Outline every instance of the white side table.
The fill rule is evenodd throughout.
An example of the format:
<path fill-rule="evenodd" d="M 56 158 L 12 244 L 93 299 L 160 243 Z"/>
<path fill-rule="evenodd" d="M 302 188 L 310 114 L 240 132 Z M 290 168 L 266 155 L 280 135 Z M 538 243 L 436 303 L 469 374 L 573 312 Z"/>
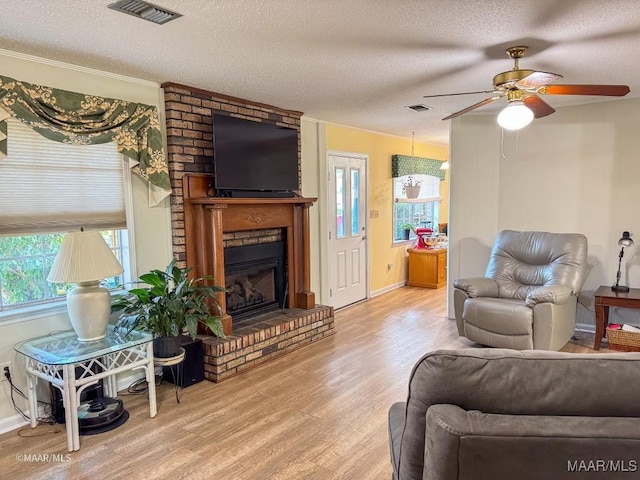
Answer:
<path fill-rule="evenodd" d="M 37 425 L 37 403 L 36 388 L 39 377 L 46 380 L 61 391 L 65 410 L 65 415 L 68 451 L 77 451 L 80 447 L 78 417 L 77 413 L 82 392 L 89 386 L 95 384 L 101 379 L 105 379 L 105 395 L 113 398 L 117 397 L 116 374 L 122 372 L 139 368 L 144 369 L 149 388 L 149 400 L 150 418 L 157 414 L 154 371 L 152 334 L 134 331 L 128 334 L 122 331 L 117 331 L 109 324 L 106 337 L 97 341 L 81 342 L 74 331 L 66 331 L 23 341 L 14 346 L 15 350 L 26 357 L 26 366 L 28 386 L 28 397 L 32 428 Z"/>

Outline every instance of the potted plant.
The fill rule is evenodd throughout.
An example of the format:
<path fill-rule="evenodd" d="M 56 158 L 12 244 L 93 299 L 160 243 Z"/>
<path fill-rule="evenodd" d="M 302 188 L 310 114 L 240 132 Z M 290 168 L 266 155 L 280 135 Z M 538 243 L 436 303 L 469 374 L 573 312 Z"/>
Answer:
<path fill-rule="evenodd" d="M 403 189 L 403 193 L 405 193 L 407 198 L 412 199 L 418 197 L 420 191 L 422 180 L 414 180 L 413 176 L 409 175 L 407 179 L 402 182 Z"/>
<path fill-rule="evenodd" d="M 410 232 L 414 232 L 415 235 L 415 228 L 412 224 L 408 223 L 406 223 L 401 225 L 401 229 L 403 230 L 403 239 L 405 240 L 409 240 L 410 238 Z"/>
<path fill-rule="evenodd" d="M 174 259 L 164 271 L 154 270 L 141 276 L 139 282 L 150 286 L 145 288 L 133 288 L 126 294 L 118 296 L 112 304 L 112 312 L 119 312 L 117 327 L 130 331 L 135 329 L 148 331 L 154 335 L 154 355 L 158 357 L 171 357 L 180 354 L 180 335 L 186 330 L 191 337 L 195 339 L 198 323 L 205 324 L 217 337 L 224 337 L 221 320 L 222 311 L 217 299 L 217 293 L 226 291 L 223 287 L 206 285 L 205 281 L 211 281 L 213 277 L 189 278 L 190 268 L 182 269 L 177 266 Z"/>

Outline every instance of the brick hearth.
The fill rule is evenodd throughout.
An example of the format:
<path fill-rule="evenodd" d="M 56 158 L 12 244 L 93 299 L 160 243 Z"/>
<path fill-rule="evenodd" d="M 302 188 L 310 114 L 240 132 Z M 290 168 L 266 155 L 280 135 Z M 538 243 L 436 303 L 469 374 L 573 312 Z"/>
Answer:
<path fill-rule="evenodd" d="M 256 323 L 236 330 L 234 334 L 222 339 L 209 336 L 201 336 L 204 346 L 205 378 L 217 383 L 229 377 L 308 344 L 334 334 L 334 313 L 332 307 L 318 306 L 310 310 L 290 309 L 285 313 L 273 312 L 256 317 Z"/>

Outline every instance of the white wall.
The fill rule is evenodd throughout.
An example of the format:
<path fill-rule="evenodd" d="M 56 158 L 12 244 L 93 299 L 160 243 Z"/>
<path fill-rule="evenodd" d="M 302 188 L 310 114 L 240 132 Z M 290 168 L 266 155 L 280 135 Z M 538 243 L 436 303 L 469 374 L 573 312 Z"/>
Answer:
<path fill-rule="evenodd" d="M 322 303 L 322 287 L 321 278 L 323 266 L 321 261 L 320 234 L 320 216 L 322 200 L 320 190 L 319 158 L 321 145 L 319 137 L 319 121 L 302 117 L 301 122 L 301 160 L 302 182 L 302 193 L 305 198 L 319 198 L 310 209 L 310 240 L 311 256 L 310 260 L 311 276 L 311 291 L 315 292 L 316 303 Z"/>
<path fill-rule="evenodd" d="M 617 241 L 625 229 L 636 234 L 635 240 L 640 242 L 640 220 L 638 192 L 640 184 L 640 99 L 623 99 L 578 106 L 559 108 L 553 115 L 537 120 L 519 132 L 504 132 L 504 140 L 493 115 L 469 115 L 453 120 L 451 135 L 450 255 L 449 264 L 450 279 L 483 274 L 495 236 L 502 229 L 578 232 L 586 235 L 589 242 L 589 259 L 592 269 L 585 282 L 578 309 L 578 323 L 594 327 L 593 292 L 601 285 L 610 285 L 614 282 L 619 250 Z M 623 284 L 640 288 L 640 245 L 626 249 L 623 267 Z M 616 308 L 613 319 L 627 323 L 638 323 L 640 312 Z M 450 300 L 448 315 L 453 318 L 453 305 Z"/>
<path fill-rule="evenodd" d="M 304 116 L 301 120 L 301 137 L 302 145 L 301 156 L 302 178 L 302 192 L 305 197 L 313 197 L 318 199 L 310 210 L 311 284 L 311 290 L 315 292 L 316 304 L 329 304 L 328 291 L 328 280 L 326 272 L 326 256 L 322 253 L 327 251 L 327 238 L 320 233 L 327 231 L 326 222 L 327 216 L 326 189 L 326 146 L 325 123 Z"/>
<path fill-rule="evenodd" d="M 164 102 L 163 93 L 158 84 L 138 80 L 45 60 L 6 51 L 0 49 L 0 64 L 2 68 L 0 74 L 32 83 L 102 96 L 140 102 L 156 106 L 160 109 L 161 115 L 160 122 L 164 125 Z M 135 176 L 132 182 L 136 269 L 138 273 L 143 273 L 153 268 L 163 268 L 172 258 L 170 216 L 168 199 L 155 208 L 148 208 L 147 183 Z M 18 385 L 26 392 L 26 384 L 23 361 L 13 350 L 13 345 L 22 340 L 46 334 L 51 331 L 71 328 L 66 313 L 46 313 L 14 323 L 0 322 L 0 363 L 11 362 L 12 375 Z M 0 391 L 0 431 L 8 427 L 15 418 L 15 412 L 10 402 L 7 382 L 3 382 Z M 21 409 L 26 410 L 26 402 L 20 402 Z"/>

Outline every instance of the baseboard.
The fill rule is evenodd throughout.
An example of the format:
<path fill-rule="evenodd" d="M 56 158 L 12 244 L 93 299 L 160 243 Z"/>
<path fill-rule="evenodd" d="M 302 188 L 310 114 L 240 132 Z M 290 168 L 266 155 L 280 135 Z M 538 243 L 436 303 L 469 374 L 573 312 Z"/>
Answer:
<path fill-rule="evenodd" d="M 116 376 L 116 387 L 118 392 L 122 391 L 126 391 L 131 384 L 140 379 L 145 377 L 145 369 L 137 369 L 135 370 L 130 370 Z"/>
<path fill-rule="evenodd" d="M 403 281 L 377 290 L 373 291 L 370 292 L 370 298 L 372 298 L 402 287 L 406 286 L 407 282 Z"/>
<path fill-rule="evenodd" d="M 581 332 L 593 334 L 595 334 L 595 325 L 591 324 L 587 324 L 577 323 L 576 324 L 575 330 Z"/>
<path fill-rule="evenodd" d="M 0 435 L 10 431 L 26 426 L 27 426 L 31 423 L 27 421 L 19 414 L 16 414 L 0 419 Z M 26 414 L 29 415 L 29 411 L 26 412 Z"/>

